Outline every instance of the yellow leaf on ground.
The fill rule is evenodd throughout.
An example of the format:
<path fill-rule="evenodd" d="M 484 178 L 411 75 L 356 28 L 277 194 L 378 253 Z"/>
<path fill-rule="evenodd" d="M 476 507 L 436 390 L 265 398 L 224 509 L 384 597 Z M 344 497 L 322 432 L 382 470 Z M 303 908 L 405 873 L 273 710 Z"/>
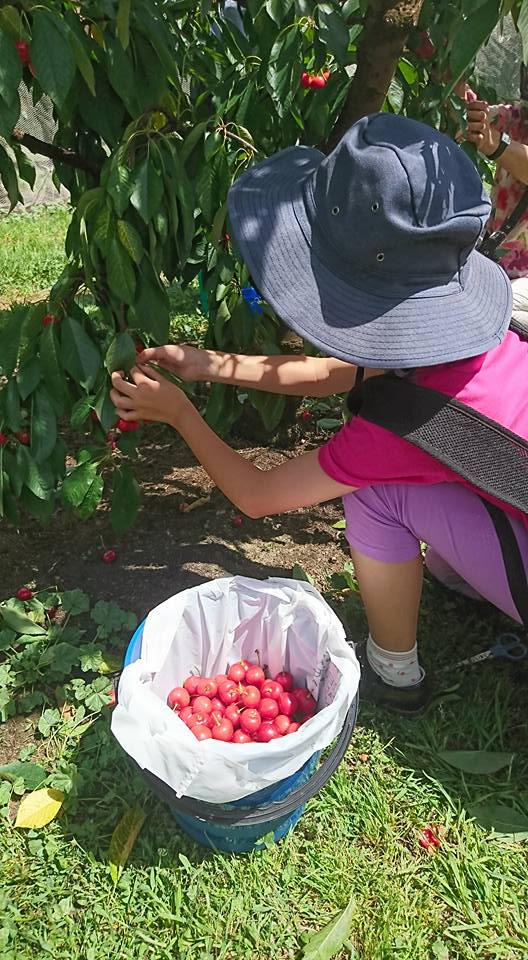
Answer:
<path fill-rule="evenodd" d="M 116 827 L 111 838 L 108 857 L 110 873 L 113 881 L 117 883 L 134 845 L 145 819 L 145 813 L 136 806 L 127 810 Z"/>
<path fill-rule="evenodd" d="M 20 805 L 15 823 L 15 827 L 26 829 L 38 829 L 50 823 L 57 815 L 63 803 L 64 795 L 61 791 L 48 788 L 42 788 L 31 793 L 23 799 Z"/>
<path fill-rule="evenodd" d="M 210 501 L 210 494 L 199 498 L 187 505 L 185 510 L 182 512 L 187 513 L 200 508 L 207 505 Z"/>

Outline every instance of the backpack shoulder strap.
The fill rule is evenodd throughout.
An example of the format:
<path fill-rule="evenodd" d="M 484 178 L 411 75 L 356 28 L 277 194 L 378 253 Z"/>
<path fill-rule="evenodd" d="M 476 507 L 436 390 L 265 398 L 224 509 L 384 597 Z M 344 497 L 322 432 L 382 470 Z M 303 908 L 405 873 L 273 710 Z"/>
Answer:
<path fill-rule="evenodd" d="M 366 380 L 361 387 L 361 400 L 358 412 L 362 418 L 379 425 L 425 451 L 484 492 L 528 514 L 528 442 L 470 407 L 437 391 L 416 385 L 407 379 L 385 375 Z"/>

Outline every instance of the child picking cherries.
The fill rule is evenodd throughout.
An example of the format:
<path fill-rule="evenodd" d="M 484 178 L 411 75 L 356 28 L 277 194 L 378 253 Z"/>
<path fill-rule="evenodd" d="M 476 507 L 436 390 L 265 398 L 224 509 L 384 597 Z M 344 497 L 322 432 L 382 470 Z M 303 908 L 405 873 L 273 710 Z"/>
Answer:
<path fill-rule="evenodd" d="M 192 731 L 198 740 L 212 739 L 240 744 L 253 742 L 266 743 L 295 732 L 316 713 L 316 701 L 308 689 L 294 686 L 294 677 L 287 671 L 282 671 L 273 678 L 269 678 L 261 666 L 241 660 L 230 666 L 226 674 L 219 674 L 213 678 L 191 675 L 184 682 L 183 686 L 175 687 L 167 697 L 168 705 Z"/>

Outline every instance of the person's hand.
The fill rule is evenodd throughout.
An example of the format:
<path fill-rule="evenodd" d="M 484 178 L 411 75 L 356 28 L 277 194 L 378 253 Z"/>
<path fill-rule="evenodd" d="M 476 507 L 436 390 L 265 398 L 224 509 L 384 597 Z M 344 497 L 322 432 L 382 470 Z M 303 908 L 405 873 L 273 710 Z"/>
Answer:
<path fill-rule="evenodd" d="M 189 382 L 207 379 L 209 359 L 207 352 L 185 344 L 178 345 L 174 344 L 144 349 L 138 356 L 138 364 L 143 365 L 149 363 L 155 363 L 171 372 L 184 381 Z"/>
<path fill-rule="evenodd" d="M 110 395 L 119 417 L 126 421 L 133 420 L 159 421 L 175 425 L 179 414 L 189 403 L 188 397 L 178 387 L 161 374 L 149 366 L 137 365 L 130 373 L 131 382 L 124 379 L 122 372 L 113 372 L 112 377 L 112 388 Z"/>
<path fill-rule="evenodd" d="M 497 128 L 490 123 L 489 106 L 487 102 L 476 100 L 468 104 L 466 113 L 467 117 L 467 129 L 465 135 L 466 140 L 474 143 L 479 151 L 485 155 L 489 156 L 493 154 L 499 145 L 500 139 L 500 134 Z"/>

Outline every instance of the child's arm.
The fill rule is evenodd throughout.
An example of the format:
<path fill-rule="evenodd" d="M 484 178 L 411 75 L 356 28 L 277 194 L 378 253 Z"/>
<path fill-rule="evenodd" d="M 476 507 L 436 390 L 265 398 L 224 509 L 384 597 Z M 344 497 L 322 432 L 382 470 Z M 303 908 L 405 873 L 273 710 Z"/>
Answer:
<path fill-rule="evenodd" d="M 111 398 L 117 409 L 119 416 L 126 420 L 157 420 L 168 423 L 178 431 L 214 482 L 241 511 L 253 518 L 286 511 L 334 499 L 355 489 L 338 483 L 325 474 L 319 464 L 316 450 L 286 461 L 277 467 L 263 471 L 233 450 L 211 430 L 182 391 L 152 368 L 146 367 L 132 371 L 133 383 L 125 381 L 119 373 L 112 374 L 113 388 Z"/>
<path fill-rule="evenodd" d="M 198 349 L 188 345 L 169 345 L 146 349 L 141 355 L 141 363 L 154 362 L 167 369 L 186 381 L 219 382 L 286 395 L 321 397 L 347 392 L 353 387 L 357 369 L 355 365 L 333 358 L 310 357 L 303 355 L 249 356 Z"/>

